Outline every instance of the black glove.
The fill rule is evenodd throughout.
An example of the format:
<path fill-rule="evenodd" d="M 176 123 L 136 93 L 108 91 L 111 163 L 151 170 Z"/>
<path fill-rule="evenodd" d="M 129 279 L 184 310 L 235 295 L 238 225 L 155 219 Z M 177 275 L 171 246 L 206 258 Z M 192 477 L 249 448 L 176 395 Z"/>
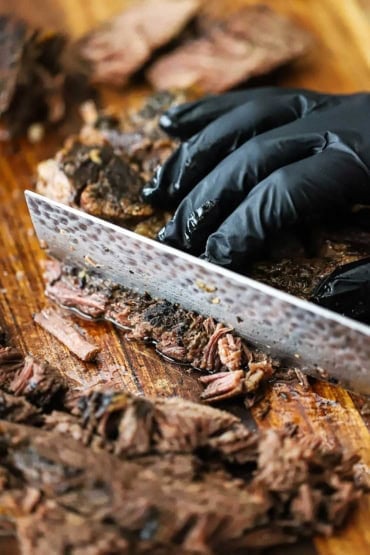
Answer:
<path fill-rule="evenodd" d="M 178 207 L 173 218 L 159 234 L 160 240 L 224 266 L 244 272 L 252 260 L 264 254 L 272 238 L 314 227 L 317 222 L 344 219 L 356 204 L 370 205 L 370 94 L 342 95 L 331 95 L 302 90 L 263 88 L 208 97 L 196 102 L 175 107 L 162 116 L 161 125 L 168 133 L 186 140 L 157 172 L 152 182 L 143 189 L 143 196 L 148 202 L 164 207 Z"/>
<path fill-rule="evenodd" d="M 339 313 L 365 323 L 370 324 L 370 258 L 367 258 L 344 265 L 338 268 L 323 280 L 316 288 L 311 299 L 315 303 Z"/>

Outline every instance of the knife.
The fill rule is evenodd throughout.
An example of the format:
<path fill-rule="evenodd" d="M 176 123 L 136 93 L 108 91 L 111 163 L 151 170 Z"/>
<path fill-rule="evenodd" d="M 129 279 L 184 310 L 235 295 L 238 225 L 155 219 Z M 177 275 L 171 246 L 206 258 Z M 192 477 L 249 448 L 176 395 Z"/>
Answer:
<path fill-rule="evenodd" d="M 42 196 L 31 191 L 26 191 L 26 200 L 39 241 L 49 254 L 63 262 L 86 268 L 100 276 L 140 293 L 146 292 L 155 297 L 178 303 L 185 308 L 213 318 L 231 327 L 250 343 L 286 364 L 299 368 L 308 375 L 328 381 L 362 394 L 370 395 L 370 327 L 246 277 L 140 235 L 128 230 Z"/>

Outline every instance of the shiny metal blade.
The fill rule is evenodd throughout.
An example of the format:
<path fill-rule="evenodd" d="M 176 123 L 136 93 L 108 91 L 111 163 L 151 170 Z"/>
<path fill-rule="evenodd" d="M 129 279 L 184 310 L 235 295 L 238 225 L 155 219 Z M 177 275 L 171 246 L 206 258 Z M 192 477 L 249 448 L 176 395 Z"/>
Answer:
<path fill-rule="evenodd" d="M 27 190 L 26 198 L 34 226 L 39 239 L 51 255 L 62 261 L 92 270 L 99 275 L 141 293 L 147 292 L 155 297 L 162 298 L 220 321 L 234 328 L 236 332 L 266 352 L 279 357 L 310 375 L 336 383 L 363 394 L 370 394 L 370 327 L 341 316 L 248 278 L 149 239 L 80 211 L 50 200 Z"/>

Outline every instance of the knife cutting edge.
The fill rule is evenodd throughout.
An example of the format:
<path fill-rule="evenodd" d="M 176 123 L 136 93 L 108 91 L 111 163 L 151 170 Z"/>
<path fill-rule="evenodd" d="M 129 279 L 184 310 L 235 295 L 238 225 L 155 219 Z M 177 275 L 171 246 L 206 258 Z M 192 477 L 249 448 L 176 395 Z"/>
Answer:
<path fill-rule="evenodd" d="M 63 262 L 86 268 L 100 276 L 140 293 L 148 293 L 154 297 L 161 298 L 222 322 L 231 327 L 246 340 L 287 364 L 293 365 L 309 375 L 335 383 L 361 394 L 370 395 L 370 327 L 231 271 L 137 234 L 133 232 L 42 196 L 31 191 L 26 191 L 26 200 L 38 238 L 49 254 Z"/>

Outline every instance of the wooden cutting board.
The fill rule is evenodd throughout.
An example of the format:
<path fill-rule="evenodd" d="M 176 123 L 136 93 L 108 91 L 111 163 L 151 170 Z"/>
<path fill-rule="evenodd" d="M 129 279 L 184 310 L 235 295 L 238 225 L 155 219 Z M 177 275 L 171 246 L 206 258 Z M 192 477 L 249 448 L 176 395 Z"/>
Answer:
<path fill-rule="evenodd" d="M 82 364 L 57 341 L 34 324 L 31 316 L 44 306 L 42 267 L 43 255 L 33 231 L 23 197 L 23 190 L 32 186 L 37 162 L 52 155 L 61 144 L 62 130 L 47 136 L 45 141 L 33 146 L 24 141 L 14 147 L 2 144 L 0 155 L 0 323 L 7 327 L 14 343 L 26 352 L 36 354 L 63 368 L 66 374 L 81 383 L 92 383 L 113 374 L 117 387 L 141 394 L 167 396 L 176 394 L 194 400 L 198 399 L 200 388 L 194 376 L 183 368 L 164 361 L 151 348 L 139 343 L 128 342 L 121 333 L 108 324 L 80 323 L 88 334 L 103 349 L 96 364 Z M 263 0 L 279 11 L 292 15 L 313 32 L 316 42 L 310 54 L 290 67 L 276 73 L 263 83 L 304 87 L 336 93 L 347 93 L 370 89 L 370 0 Z M 357 407 L 358 403 L 344 390 L 319 383 L 306 391 L 303 387 L 280 383 L 274 385 L 266 401 L 252 411 L 255 422 L 261 427 L 278 426 L 293 422 L 308 430 L 327 437 L 335 437 L 345 446 L 359 451 L 366 463 L 370 465 L 370 437 L 369 430 Z M 36 25 L 49 26 L 67 31 L 76 37 L 119 10 L 128 2 L 119 0 L 0 0 L 0 12 L 17 13 Z M 370 499 L 365 497 L 345 529 L 331 539 L 318 538 L 314 542 L 271 551 L 271 555 L 283 554 L 366 555 L 370 554 Z M 141 100 L 148 91 L 143 84 L 121 92 L 101 90 L 106 103 L 121 105 Z M 238 5 L 253 3 L 246 0 L 234 1 L 214 1 L 216 9 L 224 13 Z M 16 542 L 0 538 L 0 554 L 11 555 L 18 553 Z M 264 417 L 267 401 L 271 407 Z"/>

